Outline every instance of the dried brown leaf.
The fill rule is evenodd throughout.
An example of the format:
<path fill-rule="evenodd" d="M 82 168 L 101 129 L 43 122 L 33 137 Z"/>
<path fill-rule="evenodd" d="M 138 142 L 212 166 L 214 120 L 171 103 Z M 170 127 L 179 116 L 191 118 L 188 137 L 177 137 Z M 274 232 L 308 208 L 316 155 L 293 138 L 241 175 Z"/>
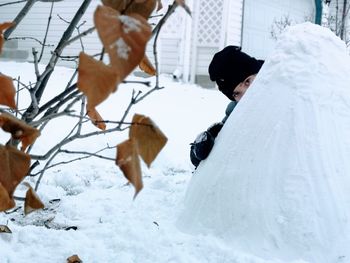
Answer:
<path fill-rule="evenodd" d="M 3 45 L 5 41 L 4 39 L 3 32 L 5 30 L 9 28 L 15 24 L 11 22 L 3 22 L 5 23 L 1 23 L 0 26 L 0 53 L 1 55 Z"/>
<path fill-rule="evenodd" d="M 87 109 L 88 111 L 93 109 L 107 98 L 111 93 L 116 91 L 117 87 L 117 81 L 118 77 L 114 69 L 100 61 L 98 61 L 82 52 L 81 52 L 79 56 L 78 81 L 78 89 L 82 91 L 87 97 L 88 102 L 87 105 Z"/>
<path fill-rule="evenodd" d="M 155 76 L 156 74 L 156 70 L 155 68 L 150 61 L 146 55 L 145 55 L 143 59 L 141 61 L 139 65 L 140 69 L 144 72 L 152 76 Z"/>
<path fill-rule="evenodd" d="M 80 263 L 84 262 L 77 256 L 79 255 L 73 255 L 68 258 L 67 259 L 67 263 Z"/>
<path fill-rule="evenodd" d="M 191 11 L 190 9 L 185 2 L 185 0 L 175 0 L 177 4 L 183 7 L 187 13 L 191 16 Z"/>
<path fill-rule="evenodd" d="M 0 113 L 0 127 L 5 131 L 11 133 L 13 139 L 20 140 L 22 144 L 21 151 L 25 151 L 28 146 L 34 143 L 38 136 L 40 136 L 40 131 L 28 125 L 23 121 L 18 119 L 11 115 L 6 113 L 2 113 L 1 115 Z"/>
<path fill-rule="evenodd" d="M 0 212 L 3 211 L 5 211 L 14 207 L 15 207 L 15 203 L 14 200 L 10 197 L 8 192 L 5 188 L 0 181 Z"/>
<path fill-rule="evenodd" d="M 18 150 L 14 147 L 7 145 L 6 146 L 0 145 L 0 211 L 7 210 L 15 206 L 14 200 L 12 198 L 15 190 L 17 186 L 23 179 L 27 174 L 29 170 L 30 166 L 30 156 L 23 152 Z"/>
<path fill-rule="evenodd" d="M 97 127 L 102 130 L 105 130 L 106 128 L 106 124 L 105 124 L 103 119 L 96 109 L 94 108 L 89 110 L 88 110 L 87 114 L 90 118 L 93 124 Z"/>
<path fill-rule="evenodd" d="M 16 108 L 16 104 L 15 99 L 16 90 L 13 84 L 12 78 L 7 76 L 0 73 L 0 104 L 5 105 L 9 107 L 14 109 Z"/>
<path fill-rule="evenodd" d="M 139 192 L 140 192 L 143 187 L 142 177 L 141 170 L 140 161 L 138 156 L 138 152 L 137 145 L 136 141 L 132 139 L 129 139 L 117 145 L 117 152 L 116 163 L 120 168 L 127 179 L 135 188 L 135 192 L 134 199 Z"/>
<path fill-rule="evenodd" d="M 163 8 L 163 4 L 162 4 L 161 0 L 157 0 L 157 6 L 156 10 L 157 12 Z"/>
<path fill-rule="evenodd" d="M 123 0 L 102 0 L 103 4 L 116 10 L 127 15 L 129 15 L 133 13 L 139 14 L 140 15 L 146 19 L 148 19 L 154 10 L 156 6 L 157 0 L 134 0 L 132 4 L 130 6 L 127 1 Z"/>
<path fill-rule="evenodd" d="M 8 226 L 4 225 L 0 225 L 0 233 L 12 233 L 12 232 Z"/>
<path fill-rule="evenodd" d="M 44 207 L 44 205 L 37 194 L 34 190 L 28 183 L 24 183 L 28 188 L 25 199 L 25 206 L 24 211 L 25 215 L 26 215 L 36 210 L 45 208 Z"/>
<path fill-rule="evenodd" d="M 107 6 L 98 6 L 94 15 L 94 20 L 97 31 L 100 38 L 106 51 L 109 55 L 111 64 L 118 76 L 118 82 L 123 81 L 140 62 L 144 56 L 146 45 L 151 35 L 151 28 L 145 19 L 136 14 L 131 14 L 130 16 L 122 15 L 117 11 Z"/>
<path fill-rule="evenodd" d="M 163 133 L 152 120 L 148 117 L 139 114 L 135 114 L 132 121 L 132 125 L 129 131 L 129 138 L 133 139 L 137 142 L 138 148 L 139 153 L 141 157 L 147 165 L 149 167 L 161 150 L 165 145 L 167 141 L 167 137 Z"/>

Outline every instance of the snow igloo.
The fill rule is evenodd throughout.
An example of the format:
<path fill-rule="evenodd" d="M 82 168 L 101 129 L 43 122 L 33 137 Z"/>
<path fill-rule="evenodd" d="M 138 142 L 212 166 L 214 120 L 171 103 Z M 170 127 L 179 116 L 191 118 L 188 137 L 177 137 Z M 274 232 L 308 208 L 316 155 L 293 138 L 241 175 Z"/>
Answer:
<path fill-rule="evenodd" d="M 185 197 L 183 210 L 178 221 L 179 228 L 189 233 L 212 234 L 227 240 L 233 247 L 266 259 L 277 259 L 283 262 L 298 260 L 317 263 L 350 262 L 350 77 L 350 59 L 344 43 L 328 29 L 309 23 L 289 27 L 283 34 L 252 85 L 232 113 L 218 136 L 210 156 L 202 162 L 192 177 Z"/>

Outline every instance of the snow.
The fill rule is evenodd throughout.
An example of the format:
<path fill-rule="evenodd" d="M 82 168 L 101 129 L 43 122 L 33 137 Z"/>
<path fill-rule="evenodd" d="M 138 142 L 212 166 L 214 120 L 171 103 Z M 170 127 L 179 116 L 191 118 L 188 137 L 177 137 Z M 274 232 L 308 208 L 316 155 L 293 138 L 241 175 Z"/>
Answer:
<path fill-rule="evenodd" d="M 129 53 L 131 50 L 131 49 L 127 44 L 121 36 L 115 43 L 114 45 L 117 47 L 117 53 L 119 57 L 124 59 L 128 61 Z"/>
<path fill-rule="evenodd" d="M 285 262 L 301 259 L 310 262 L 324 263 L 335 262 L 350 262 L 350 207 L 350 163 L 348 159 L 350 152 L 349 130 L 350 126 L 350 63 L 345 44 L 329 30 L 306 22 L 289 28 L 277 44 L 273 53 L 265 63 L 254 82 L 226 122 L 208 159 L 202 163 L 194 175 L 187 192 L 184 210 L 178 222 L 179 227 L 189 233 L 206 233 L 221 237 L 232 247 L 238 248 L 246 253 L 270 260 L 277 258 Z"/>
<path fill-rule="evenodd" d="M 349 151 L 349 92 L 345 84 L 349 82 L 349 64 L 343 52 L 345 46 L 329 32 L 308 24 L 291 29 L 278 46 L 275 53 L 266 63 L 252 86 L 228 119 L 208 160 L 202 163 L 195 174 L 189 160 L 189 145 L 199 133 L 225 116 L 225 108 L 229 101 L 219 91 L 174 81 L 168 76 L 162 76 L 160 82 L 165 88 L 152 94 L 132 109 L 128 121 L 135 112 L 149 116 L 168 137 L 169 141 L 149 170 L 142 164 L 144 188 L 133 201 L 134 190 L 126 181 L 118 167 L 112 162 L 99 159 L 89 159 L 55 167 L 46 172 L 38 192 L 47 208 L 24 217 L 21 209 L 11 214 L 0 213 L 0 224 L 7 224 L 13 233 L 0 235 L 0 263 L 35 262 L 64 262 L 70 256 L 77 253 L 84 262 L 171 262 L 273 263 L 290 262 L 297 263 L 348 262 L 349 254 L 339 254 L 339 259 L 329 260 L 338 250 L 343 252 L 349 242 L 344 230 L 348 228 L 349 181 L 346 176 L 349 166 L 346 161 Z M 121 85 L 97 110 L 106 119 L 117 120 L 122 116 L 131 97 L 132 89 L 147 91 L 151 88 L 136 84 Z M 39 154 L 56 143 L 53 138 L 64 136 L 73 120 L 69 118 L 58 118 L 48 125 L 33 150 L 33 154 Z M 82 149 L 92 151 L 120 143 L 128 137 L 127 131 L 86 140 L 81 140 L 66 146 L 72 150 Z M 23 83 L 35 82 L 34 65 L 27 63 L 0 62 L 0 72 L 15 77 L 20 76 Z M 55 92 L 63 90 L 73 71 L 67 68 L 57 67 L 43 99 L 43 103 Z M 96 131 L 95 127 L 89 123 L 83 131 Z M 73 159 L 71 155 L 59 155 L 58 160 Z M 4 143 L 8 136 L 0 131 L 0 142 Z M 22 195 L 25 188 L 21 185 L 15 195 Z M 106 156 L 115 157 L 115 151 L 105 151 Z M 20 100 L 24 106 L 27 99 L 22 96 Z M 63 230 L 74 225 L 77 229 Z M 27 179 L 33 185 L 34 179 Z M 155 83 L 155 78 L 147 79 Z"/>
<path fill-rule="evenodd" d="M 118 17 L 123 25 L 123 29 L 124 33 L 128 34 L 128 33 L 133 31 L 140 32 L 141 30 L 141 23 L 139 20 L 129 16 L 122 15 Z"/>

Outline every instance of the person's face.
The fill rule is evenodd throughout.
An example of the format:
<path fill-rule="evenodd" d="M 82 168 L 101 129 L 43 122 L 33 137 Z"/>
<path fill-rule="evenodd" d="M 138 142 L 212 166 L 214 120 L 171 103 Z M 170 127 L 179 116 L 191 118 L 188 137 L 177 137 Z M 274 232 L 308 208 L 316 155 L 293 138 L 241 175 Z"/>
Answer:
<path fill-rule="evenodd" d="M 254 80 L 256 76 L 256 74 L 252 75 L 251 75 L 244 80 L 244 81 L 240 83 L 234 88 L 233 95 L 232 95 L 235 101 L 237 101 L 237 102 L 242 98 L 246 91 L 252 83 Z"/>

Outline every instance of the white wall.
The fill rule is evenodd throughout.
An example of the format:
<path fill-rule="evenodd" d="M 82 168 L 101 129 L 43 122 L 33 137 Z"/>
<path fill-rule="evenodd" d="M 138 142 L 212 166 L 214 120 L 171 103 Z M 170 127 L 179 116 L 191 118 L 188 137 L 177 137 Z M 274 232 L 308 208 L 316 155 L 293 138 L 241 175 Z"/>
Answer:
<path fill-rule="evenodd" d="M 67 20 L 71 20 L 75 12 L 83 1 L 77 0 L 66 1 L 58 2 L 54 4 L 53 12 L 49 31 L 46 43 L 52 46 L 46 47 L 42 62 L 47 62 L 51 56 L 51 52 L 55 49 L 55 45 L 57 44 L 68 24 L 60 19 L 58 15 Z M 51 3 L 37 2 L 16 29 L 10 37 L 32 37 L 38 39 L 39 41 L 43 41 L 45 34 L 47 23 L 49 12 L 50 14 Z M 84 47 L 89 54 L 95 54 L 101 52 L 102 47 L 96 33 L 94 33 L 87 36 L 82 39 Z M 17 4 L 0 8 L 1 21 L 10 20 L 14 19 L 18 12 L 25 5 L 21 4 Z M 19 40 L 19 49 L 27 50 L 30 51 L 29 61 L 34 61 L 31 52 L 33 46 L 39 51 L 41 50 L 41 45 L 37 42 L 30 39 Z M 93 26 L 92 21 L 92 16 L 94 9 L 97 5 L 99 1 L 92 1 L 92 3 L 81 21 L 87 21 L 80 29 L 83 31 Z M 80 51 L 82 49 L 79 41 L 77 41 L 64 50 L 62 55 L 67 56 L 76 56 Z M 59 64 L 64 65 L 75 66 L 75 62 L 69 62 L 61 60 Z M 8 1 L 6 0 L 0 0 L 0 4 Z M 78 34 L 77 30 L 74 35 Z"/>
<path fill-rule="evenodd" d="M 270 1 L 262 0 L 244 0 L 243 36 L 242 49 L 246 52 L 256 57 L 265 59 L 272 50 L 275 44 L 275 40 L 271 36 L 271 28 L 275 19 L 279 20 L 287 15 L 293 23 L 305 22 L 304 21 L 309 20 L 314 21 L 315 13 L 315 4 L 314 0 L 268 0 Z"/>
<path fill-rule="evenodd" d="M 243 22 L 243 0 L 233 0 L 229 1 L 228 11 L 227 28 L 226 35 L 225 46 L 230 45 L 241 46 L 242 20 Z"/>
<path fill-rule="evenodd" d="M 169 19 L 169 23 L 165 25 L 161 32 L 158 45 L 158 53 L 161 66 L 161 72 L 166 73 L 172 73 L 179 65 L 180 58 L 179 55 L 184 28 L 183 21 L 185 14 L 183 10 L 176 10 L 175 14 Z M 48 15 L 50 13 L 51 3 L 44 3 L 38 1 L 10 37 L 33 37 L 41 41 L 44 37 L 47 23 Z M 67 20 L 71 20 L 82 2 L 81 0 L 66 0 L 64 1 L 55 3 L 53 11 L 50 29 L 47 40 L 47 44 L 53 45 L 57 44 L 67 26 L 67 24 L 58 17 L 58 13 L 63 18 Z M 102 46 L 96 32 L 88 35 L 82 39 L 85 50 L 88 54 L 97 54 L 101 52 Z M 12 21 L 24 4 L 10 5 L 0 8 L 0 21 Z M 100 1 L 93 0 L 88 9 L 81 22 L 87 21 L 79 30 L 83 31 L 93 26 L 93 12 Z M 33 57 L 31 51 L 34 46 L 39 52 L 42 46 L 34 40 L 27 39 L 25 40 L 19 40 L 19 49 L 30 51 L 29 61 L 33 61 Z M 80 42 L 77 41 L 64 50 L 62 56 L 76 56 L 82 48 Z M 49 59 L 55 47 L 46 47 L 42 62 L 46 63 Z M 153 60 L 153 53 L 152 49 L 153 43 L 152 39 L 147 46 L 147 54 L 152 62 Z M 76 66 L 76 62 L 60 60 L 59 64 L 74 67 Z M 161 13 L 167 11 L 167 5 L 171 0 L 163 1 L 164 7 Z M 0 4 L 10 2 L 7 0 L 0 0 Z M 150 22 L 155 21 L 158 19 L 151 19 Z M 79 33 L 76 31 L 74 35 Z"/>

